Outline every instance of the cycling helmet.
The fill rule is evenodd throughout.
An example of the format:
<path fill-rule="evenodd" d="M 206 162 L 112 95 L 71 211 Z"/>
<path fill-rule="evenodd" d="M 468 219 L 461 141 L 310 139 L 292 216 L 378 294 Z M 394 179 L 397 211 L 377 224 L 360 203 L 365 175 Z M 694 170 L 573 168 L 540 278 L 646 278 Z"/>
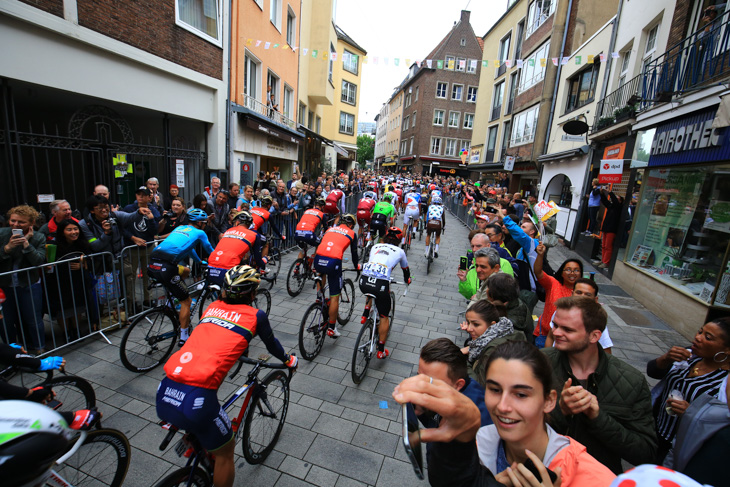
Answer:
<path fill-rule="evenodd" d="M 265 195 L 260 197 L 260 201 L 262 205 L 270 205 L 273 203 L 273 199 L 272 197 L 268 195 Z"/>
<path fill-rule="evenodd" d="M 28 401 L 14 400 L 0 401 L 0 455 L 4 460 L 0 465 L 0 476 L 3 480 L 3 485 L 45 485 L 44 480 L 48 478 L 52 466 L 68 449 L 72 433 L 63 417 L 55 411 L 44 405 Z"/>
<path fill-rule="evenodd" d="M 223 291 L 225 291 L 225 299 L 238 300 L 256 291 L 260 282 L 260 275 L 255 269 L 247 265 L 239 265 L 227 271 L 224 278 Z"/>
<path fill-rule="evenodd" d="M 429 190 L 431 190 L 432 191 L 437 189 L 437 186 L 433 183 L 429 185 Z"/>
<path fill-rule="evenodd" d="M 439 196 L 433 196 L 432 199 L 432 204 L 442 205 L 442 198 Z"/>
<path fill-rule="evenodd" d="M 393 226 L 388 229 L 385 236 L 385 240 L 392 239 L 396 241 L 400 242 L 403 237 L 403 233 L 401 229 L 395 226 Z"/>
<path fill-rule="evenodd" d="M 238 211 L 234 217 L 234 220 L 242 224 L 247 227 L 248 227 L 253 223 L 253 219 L 251 214 L 247 211 Z"/>
<path fill-rule="evenodd" d="M 339 184 L 337 184 L 337 189 L 343 190 L 345 189 L 345 185 L 341 183 Z"/>
<path fill-rule="evenodd" d="M 375 193 L 372 191 L 366 191 L 365 193 L 364 191 L 362 198 L 365 199 L 365 198 L 370 199 L 375 199 L 376 197 Z"/>
<path fill-rule="evenodd" d="M 193 209 L 188 212 L 188 217 L 191 222 L 199 222 L 206 221 L 208 217 L 206 213 L 201 209 Z"/>
<path fill-rule="evenodd" d="M 321 197 L 320 197 L 316 199 L 316 204 L 320 206 L 324 206 L 326 203 L 326 199 Z"/>
<path fill-rule="evenodd" d="M 387 193 L 383 195 L 383 201 L 391 202 L 393 197 L 393 195 L 389 193 Z"/>
<path fill-rule="evenodd" d="M 351 214 L 344 214 L 346 215 L 342 216 L 341 221 L 343 223 L 352 225 L 354 227 L 356 220 L 355 216 Z"/>

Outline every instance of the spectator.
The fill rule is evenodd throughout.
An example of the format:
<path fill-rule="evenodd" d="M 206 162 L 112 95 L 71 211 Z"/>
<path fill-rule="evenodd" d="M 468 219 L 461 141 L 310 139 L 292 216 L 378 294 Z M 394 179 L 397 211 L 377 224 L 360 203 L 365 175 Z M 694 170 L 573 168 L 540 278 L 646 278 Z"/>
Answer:
<path fill-rule="evenodd" d="M 71 216 L 71 207 L 67 200 L 53 200 L 50 204 L 51 219 L 38 230 L 38 233 L 43 234 L 46 238 L 46 243 L 51 244 L 56 243 L 56 236 L 57 226 L 66 219 L 73 219 L 78 222 L 79 221 Z"/>
<path fill-rule="evenodd" d="M 554 387 L 551 366 L 546 357 L 530 344 L 518 341 L 505 343 L 495 349 L 485 364 L 487 390 L 485 401 L 495 424 L 480 428 L 476 436 L 480 462 L 491 471 L 499 472 L 496 479 L 508 485 L 515 485 L 514 481 L 510 481 L 510 473 L 514 475 L 522 470 L 515 465 L 532 459 L 536 465 L 543 464 L 561 476 L 561 487 L 609 486 L 616 476 L 572 436 L 562 436 L 548 424 L 548 415 L 557 409 L 558 396 Z M 524 482 L 520 485 L 546 485 L 542 483 Z M 511 466 L 512 472 L 506 469 Z"/>
<path fill-rule="evenodd" d="M 247 184 L 244 188 L 243 194 L 240 196 L 236 204 L 237 208 L 240 208 L 242 203 L 245 203 L 252 207 L 256 206 L 254 199 L 254 188 Z"/>
<path fill-rule="evenodd" d="M 216 196 L 215 201 L 212 207 L 212 212 L 213 218 L 209 226 L 213 226 L 213 233 L 215 237 L 216 244 L 220 235 L 226 231 L 230 227 L 228 219 L 230 208 L 228 204 L 228 193 L 225 191 L 220 191 Z"/>
<path fill-rule="evenodd" d="M 185 203 L 183 199 L 179 197 L 175 197 L 172 201 L 171 206 L 171 211 L 165 213 L 160 221 L 158 225 L 158 239 L 165 239 L 173 230 L 179 226 L 189 224 L 189 220 L 185 208 Z"/>
<path fill-rule="evenodd" d="M 194 197 L 193 202 L 193 209 L 201 209 L 205 211 L 207 215 L 212 215 L 212 206 L 208 205 L 208 201 L 205 194 L 199 194 Z"/>
<path fill-rule="evenodd" d="M 500 258 L 498 252 L 494 249 L 490 247 L 485 247 L 477 250 L 474 254 L 475 266 L 475 270 L 479 285 L 477 291 L 470 299 L 467 310 L 478 301 L 486 298 L 487 289 L 486 285 L 488 277 L 495 273 L 500 272 Z"/>
<path fill-rule="evenodd" d="M 501 305 L 495 305 L 485 299 L 474 304 L 465 314 L 466 321 L 461 324 L 461 329 L 467 332 L 470 338 L 465 342 L 465 347 L 460 350 L 466 355 L 469 368 L 469 375 L 485 387 L 485 367 L 486 359 L 497 346 L 507 341 L 514 340 L 526 340 L 524 332 L 516 331 L 511 321 L 505 317 L 506 309 Z"/>
<path fill-rule="evenodd" d="M 298 209 L 303 210 L 309 209 L 313 207 L 316 199 L 315 189 L 315 185 L 312 183 L 308 183 L 306 193 L 302 194 L 299 200 L 299 204 Z"/>
<path fill-rule="evenodd" d="M 497 223 L 489 223 L 485 229 L 485 233 L 489 239 L 491 244 L 491 247 L 496 249 L 499 253 L 500 257 L 504 259 L 512 259 L 513 255 L 509 251 L 505 245 L 504 240 L 505 236 L 501 225 Z"/>
<path fill-rule="evenodd" d="M 659 446 L 658 463 L 662 462 L 670 448 L 681 419 L 692 402 L 702 394 L 717 395 L 723 382 L 728 375 L 730 364 L 730 316 L 708 322 L 698 330 L 690 349 L 674 346 L 665 354 L 647 363 L 647 375 L 652 378 L 661 379 L 661 383 L 653 393 L 657 398 L 654 408 L 655 423 Z"/>
<path fill-rule="evenodd" d="M 156 177 L 151 177 L 146 181 L 146 186 L 149 190 L 151 194 L 151 200 L 148 207 L 156 209 L 160 216 L 163 212 L 164 201 L 162 196 L 159 192 L 159 181 Z"/>
<path fill-rule="evenodd" d="M 220 190 L 221 182 L 220 178 L 216 177 L 211 178 L 210 188 L 206 189 L 203 193 L 206 199 L 212 202 L 214 198 Z"/>
<path fill-rule="evenodd" d="M 540 242 L 536 237 L 538 232 L 536 227 L 532 221 L 524 222 L 519 226 L 509 217 L 505 217 L 500 210 L 496 214 L 499 221 L 502 223 L 513 239 L 519 243 L 520 249 L 514 257 L 526 261 L 534 269 L 534 263 L 537 256 L 536 249 Z M 531 289 L 534 293 L 536 290 L 535 278 L 530 274 Z"/>
<path fill-rule="evenodd" d="M 136 193 L 136 202 L 127 206 L 123 209 L 131 215 L 131 224 L 123 227 L 126 246 L 133 246 L 123 256 L 123 261 L 126 296 L 128 300 L 127 307 L 137 312 L 135 284 L 138 269 L 140 270 L 143 280 L 143 306 L 150 306 L 149 293 L 149 279 L 147 274 L 148 260 L 157 232 L 160 216 L 152 202 L 152 193 L 147 187 L 140 187 Z"/>
<path fill-rule="evenodd" d="M 298 171 L 298 168 L 295 167 L 295 171 L 292 174 L 292 178 L 286 183 L 287 189 L 288 190 L 290 190 L 292 186 L 294 186 L 300 178 L 301 176 Z"/>
<path fill-rule="evenodd" d="M 554 313 L 556 308 L 555 304 L 559 298 L 572 296 L 575 283 L 583 274 L 583 264 L 579 259 L 573 258 L 566 259 L 557 270 L 556 277 L 550 276 L 543 272 L 543 262 L 546 249 L 542 243 L 536 248 L 537 257 L 534 263 L 534 274 L 538 282 L 545 290 L 545 304 L 543 312 L 533 333 L 535 337 L 535 344 L 541 348 L 545 346 L 545 342 L 550 330 L 548 321 Z"/>
<path fill-rule="evenodd" d="M 5 295 L 2 339 L 8 344 L 23 341 L 26 348 L 36 355 L 44 353 L 45 341 L 42 306 L 42 286 L 38 278 L 37 270 L 31 268 L 41 265 L 45 262 L 45 236 L 40 233 L 34 233 L 32 227 L 38 216 L 38 212 L 27 204 L 12 208 L 8 213 L 8 227 L 0 228 L 0 273 L 17 272 L 0 277 L 0 287 Z M 25 272 L 21 269 L 31 269 Z"/>
<path fill-rule="evenodd" d="M 136 213 L 138 209 L 143 208 L 149 209 L 155 220 L 158 221 L 161 217 L 160 207 L 159 207 L 153 203 L 153 193 L 146 187 L 143 186 L 138 188 L 135 194 L 135 202 L 128 205 L 123 208 L 123 211 L 131 214 Z"/>
<path fill-rule="evenodd" d="M 599 268 L 605 269 L 609 266 L 611 261 L 614 241 L 617 233 L 623 205 L 623 198 L 617 196 L 612 192 L 601 190 L 600 195 L 601 201 L 605 208 L 605 212 L 603 222 L 601 228 L 602 235 L 601 258 L 598 262 L 592 261 Z"/>
<path fill-rule="evenodd" d="M 284 214 L 288 205 L 288 195 L 285 184 L 283 180 L 278 180 L 277 183 L 276 191 L 271 195 L 273 199 L 273 208 L 275 209 L 275 213 Z"/>
<path fill-rule="evenodd" d="M 583 297 L 566 297 L 557 301 L 553 332 L 555 339 L 554 348 L 547 348 L 543 350 L 551 364 L 558 383 L 561 387 L 559 406 L 552 411 L 553 426 L 557 432 L 568 435 L 585 445 L 589 453 L 616 474 L 622 472 L 622 458 L 634 465 L 653 462 L 656 458 L 657 446 L 651 410 L 651 397 L 645 377 L 635 368 L 613 356 L 606 354 L 598 343 L 607 321 L 606 311 L 594 300 Z"/>
<path fill-rule="evenodd" d="M 470 265 L 467 271 L 461 270 L 457 270 L 457 276 L 460 280 L 459 285 L 459 293 L 467 299 L 471 299 L 476 294 L 479 289 L 479 279 L 476 272 L 476 261 L 474 260 Z M 470 241 L 472 253 L 482 248 L 489 248 L 490 243 L 489 239 L 483 231 L 478 230 L 474 230 L 469 234 L 471 237 Z M 505 260 L 500 257 L 500 269 L 504 268 L 504 272 L 512 275 L 513 271 L 512 266 Z"/>
<path fill-rule="evenodd" d="M 499 187 L 504 189 L 505 190 L 509 189 L 510 179 L 507 173 L 500 173 L 499 178 Z"/>
<path fill-rule="evenodd" d="M 496 305 L 506 306 L 506 316 L 512 323 L 515 330 L 524 333 L 525 337 L 529 337 L 534 329 L 534 323 L 530 309 L 519 297 L 519 289 L 517 280 L 513 277 L 505 273 L 497 273 L 490 276 L 487 281 L 487 300 Z"/>
<path fill-rule="evenodd" d="M 478 382 L 469 377 L 467 370 L 467 363 L 466 356 L 450 339 L 441 337 L 427 342 L 420 351 L 418 373 L 426 375 L 442 381 L 468 397 L 479 409 L 481 416 L 481 426 L 493 424 L 484 402 L 485 390 Z M 439 419 L 429 410 L 420 406 L 414 406 L 414 410 L 420 422 L 427 428 L 437 428 Z"/>
<path fill-rule="evenodd" d="M 132 215 L 121 211 L 110 212 L 110 204 L 106 198 L 99 196 L 92 196 L 87 199 L 86 207 L 90 214 L 79 223 L 83 237 L 90 244 L 92 253 L 109 252 L 116 257 L 120 257 L 124 244 L 123 228 L 129 228 L 133 223 Z M 111 269 L 111 262 L 108 262 L 108 270 Z"/>
<path fill-rule="evenodd" d="M 598 302 L 598 286 L 595 281 L 587 278 L 580 278 L 575 282 L 571 296 L 580 296 L 588 298 Z M 607 354 L 611 354 L 611 350 L 613 343 L 609 335 L 607 324 L 598 342 Z M 553 313 L 550 323 L 550 329 L 545 346 L 551 348 L 554 344 L 554 338 L 553 334 L 554 324 L 553 320 L 555 313 Z"/>
<path fill-rule="evenodd" d="M 592 179 L 592 189 L 586 197 L 588 201 L 589 223 L 585 235 L 591 236 L 594 233 L 596 225 L 601 202 L 601 187 L 597 178 Z"/>
<path fill-rule="evenodd" d="M 58 223 L 58 232 L 56 258 L 59 265 L 55 266 L 56 278 L 52 280 L 47 289 L 51 303 L 49 307 L 53 312 L 54 316 L 64 327 L 67 338 L 71 341 L 98 329 L 99 321 L 99 310 L 93 291 L 95 283 L 94 277 L 84 256 L 92 253 L 90 245 L 82 236 L 80 224 L 70 218 Z M 86 310 L 89 327 L 88 332 L 80 332 L 79 316 Z"/>
<path fill-rule="evenodd" d="M 238 208 L 238 202 L 240 195 L 240 184 L 233 182 L 229 184 L 228 194 L 229 193 L 228 203 L 232 210 Z"/>
<path fill-rule="evenodd" d="M 180 197 L 179 187 L 176 185 L 170 185 L 168 195 L 164 201 L 164 210 L 169 211 L 171 210 L 173 199 Z"/>

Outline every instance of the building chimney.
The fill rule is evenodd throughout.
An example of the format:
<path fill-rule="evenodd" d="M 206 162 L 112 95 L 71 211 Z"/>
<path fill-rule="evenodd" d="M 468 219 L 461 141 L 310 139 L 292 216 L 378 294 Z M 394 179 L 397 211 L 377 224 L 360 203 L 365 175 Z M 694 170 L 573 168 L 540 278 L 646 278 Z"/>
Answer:
<path fill-rule="evenodd" d="M 461 12 L 461 16 L 460 21 L 467 24 L 470 22 L 470 11 L 466 10 L 462 10 Z"/>

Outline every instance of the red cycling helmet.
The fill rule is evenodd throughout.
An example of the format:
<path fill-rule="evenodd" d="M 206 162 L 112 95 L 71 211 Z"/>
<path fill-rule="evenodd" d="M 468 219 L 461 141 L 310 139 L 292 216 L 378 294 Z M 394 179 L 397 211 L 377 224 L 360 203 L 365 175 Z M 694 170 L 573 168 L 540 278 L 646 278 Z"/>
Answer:
<path fill-rule="evenodd" d="M 400 241 L 403 237 L 403 235 L 404 235 L 402 231 L 399 227 L 395 226 L 391 227 L 387 230 L 385 238 L 392 238 L 396 239 Z"/>

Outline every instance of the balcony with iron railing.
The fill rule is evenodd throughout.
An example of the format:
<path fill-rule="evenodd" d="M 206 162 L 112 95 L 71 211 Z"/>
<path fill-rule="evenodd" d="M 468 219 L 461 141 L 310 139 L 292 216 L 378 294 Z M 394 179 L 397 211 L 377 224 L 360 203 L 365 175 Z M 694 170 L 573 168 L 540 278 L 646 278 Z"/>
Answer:
<path fill-rule="evenodd" d="M 296 131 L 297 129 L 296 123 L 278 111 L 271 108 L 255 99 L 254 97 L 244 94 L 244 107 L 272 121 L 277 124 Z"/>
<path fill-rule="evenodd" d="M 495 73 L 495 79 L 499 78 L 500 77 L 506 73 L 507 69 L 507 67 L 504 60 L 502 60 L 500 65 L 496 70 Z"/>
<path fill-rule="evenodd" d="M 508 115 L 512 113 L 514 107 L 514 103 L 515 97 L 513 96 L 511 96 L 508 101 L 507 107 L 505 111 L 505 115 Z M 514 91 L 513 94 L 514 96 Z"/>
<path fill-rule="evenodd" d="M 658 104 L 671 102 L 674 97 L 688 94 L 730 78 L 730 18 L 702 28 L 672 47 L 645 67 L 642 73 L 622 85 L 598 102 L 595 119 L 592 132 L 598 132 L 652 108 Z"/>
<path fill-rule="evenodd" d="M 502 105 L 501 104 L 493 107 L 491 111 L 490 122 L 500 118 L 501 114 Z"/>

